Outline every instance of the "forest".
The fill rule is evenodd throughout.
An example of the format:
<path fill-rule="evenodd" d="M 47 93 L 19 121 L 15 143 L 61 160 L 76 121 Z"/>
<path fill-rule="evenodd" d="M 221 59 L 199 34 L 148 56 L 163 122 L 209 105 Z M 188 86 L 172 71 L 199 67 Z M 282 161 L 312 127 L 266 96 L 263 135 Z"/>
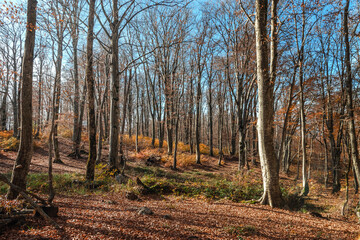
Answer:
<path fill-rule="evenodd" d="M 360 157 L 359 152 L 360 120 L 360 2 L 355 0 L 66 0 L 2 0 L 0 4 L 0 239 L 360 239 Z"/>

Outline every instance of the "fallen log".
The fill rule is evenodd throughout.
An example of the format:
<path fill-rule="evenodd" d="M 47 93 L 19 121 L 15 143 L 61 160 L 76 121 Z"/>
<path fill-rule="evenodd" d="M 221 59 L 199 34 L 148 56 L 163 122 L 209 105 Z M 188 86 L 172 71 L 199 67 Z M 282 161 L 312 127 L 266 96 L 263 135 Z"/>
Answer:
<path fill-rule="evenodd" d="M 17 186 L 13 184 L 7 179 L 5 175 L 1 174 L 0 175 L 0 181 L 4 182 L 5 183 L 17 191 L 24 197 L 26 201 L 28 201 L 45 220 L 54 226 L 57 230 L 61 230 L 60 226 L 51 218 L 47 215 L 39 205 L 34 202 L 24 190 Z"/>
<path fill-rule="evenodd" d="M 8 216 L 8 218 L 0 219 L 0 234 L 6 227 L 14 225 L 20 222 L 24 222 L 25 220 L 25 216 L 11 216 L 13 217 Z"/>
<path fill-rule="evenodd" d="M 9 219 L 7 218 L 17 217 L 33 215 L 34 211 L 33 209 L 24 209 L 20 211 L 15 211 L 10 213 L 2 214 L 0 214 L 0 222 L 3 219 Z"/>

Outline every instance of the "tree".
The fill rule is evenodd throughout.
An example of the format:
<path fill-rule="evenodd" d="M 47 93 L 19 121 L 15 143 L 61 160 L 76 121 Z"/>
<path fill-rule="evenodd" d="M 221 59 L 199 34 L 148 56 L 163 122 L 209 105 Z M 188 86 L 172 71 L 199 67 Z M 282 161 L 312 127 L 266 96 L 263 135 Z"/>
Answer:
<path fill-rule="evenodd" d="M 96 152 L 96 130 L 95 107 L 95 81 L 93 71 L 93 38 L 94 40 L 93 32 L 94 26 L 95 4 L 95 0 L 90 0 L 89 9 L 88 27 L 87 40 L 87 49 L 86 56 L 87 60 L 86 71 L 86 80 L 88 92 L 87 96 L 88 106 L 88 124 L 89 146 L 89 153 L 86 168 L 86 180 L 90 181 L 94 181 L 95 171 L 95 164 L 97 155 Z"/>
<path fill-rule="evenodd" d="M 307 195 L 309 191 L 307 171 L 307 163 L 306 138 L 306 122 L 304 96 L 304 55 L 305 21 L 305 5 L 304 0 L 302 2 L 302 28 L 301 32 L 302 42 L 299 52 L 299 57 L 298 61 L 299 67 L 299 75 L 300 97 L 300 118 L 301 134 L 302 156 L 302 180 L 303 186 L 302 195 L 305 196 Z"/>
<path fill-rule="evenodd" d="M 35 40 L 36 24 L 36 12 L 37 0 L 28 0 L 27 7 L 27 21 L 25 43 L 22 69 L 21 76 L 22 81 L 21 86 L 21 110 L 20 108 L 21 120 L 20 145 L 17 157 L 15 161 L 11 178 L 11 183 L 23 189 L 26 189 L 26 177 L 28 173 L 33 151 L 33 147 L 32 143 L 33 139 L 32 134 L 32 90 L 33 68 Z M 15 199 L 19 193 L 14 188 L 10 187 L 7 196 L 8 199 Z"/>
<path fill-rule="evenodd" d="M 10 74 L 10 61 L 9 44 L 5 44 L 7 45 L 3 48 L 0 48 L 1 54 L 2 54 L 2 58 L 0 61 L 0 65 L 4 67 L 5 64 L 6 68 L 6 71 L 4 68 L 0 76 L 2 86 L 4 86 L 4 90 L 0 107 L 0 130 L 7 130 L 6 124 L 7 122 L 7 101 L 9 92 Z M 5 75 L 4 71 L 5 72 L 7 73 Z M 8 40 L 5 41 L 8 42 Z"/>
<path fill-rule="evenodd" d="M 196 44 L 194 48 L 195 56 L 194 55 L 195 63 L 195 71 L 197 76 L 196 91 L 196 107 L 195 130 L 195 141 L 196 163 L 201 165 L 200 141 L 201 143 L 201 122 L 200 120 L 201 114 L 202 86 L 202 78 L 209 52 L 210 44 L 209 38 L 211 38 L 211 29 L 209 25 L 209 20 L 205 15 L 198 24 L 198 35 L 196 38 Z"/>
<path fill-rule="evenodd" d="M 82 124 L 82 119 L 80 116 L 80 109 L 81 105 L 80 98 L 79 75 L 78 64 L 78 52 L 79 30 L 80 14 L 81 12 L 79 4 L 79 0 L 74 0 L 71 5 L 72 7 L 69 18 L 70 26 L 70 30 L 72 42 L 73 52 L 72 50 L 73 66 L 74 94 L 73 106 L 74 110 L 73 137 L 72 135 L 73 145 L 73 155 L 75 159 L 80 158 L 80 147 Z"/>
<path fill-rule="evenodd" d="M 62 1 L 57 0 L 53 0 L 49 2 L 48 10 L 51 17 L 47 18 L 43 17 L 43 23 L 53 42 L 52 52 L 53 60 L 55 67 L 55 77 L 53 101 L 54 102 L 52 112 L 54 116 L 54 128 L 52 132 L 52 145 L 54 149 L 55 158 L 53 163 L 63 163 L 60 157 L 58 135 L 58 123 L 60 111 L 62 69 L 63 65 L 63 61 L 64 49 L 66 45 L 64 41 L 68 24 L 69 23 L 63 19 L 66 19 L 66 3 Z M 55 46 L 55 42 L 56 44 L 56 49 Z"/>
<path fill-rule="evenodd" d="M 344 9 L 343 31 L 344 31 L 345 55 L 346 79 L 345 83 L 346 103 L 348 118 L 348 133 L 350 138 L 351 156 L 352 161 L 355 174 L 359 185 L 360 185 L 360 165 L 358 151 L 358 147 L 356 135 L 355 131 L 354 114 L 353 104 L 352 87 L 351 59 L 350 52 L 350 46 L 349 33 L 348 20 L 350 0 L 346 0 L 346 3 Z"/>
<path fill-rule="evenodd" d="M 270 66 L 269 68 L 268 49 L 267 22 L 268 0 L 256 0 L 256 15 L 255 22 L 256 44 L 257 73 L 258 93 L 258 107 L 259 109 L 257 126 L 258 128 L 259 152 L 263 181 L 263 185 L 264 193 L 260 200 L 261 204 L 268 204 L 273 207 L 280 207 L 283 203 L 279 182 L 279 162 L 275 155 L 274 146 L 274 134 L 273 130 L 274 112 L 274 84 L 276 76 L 277 44 L 277 0 L 272 0 L 271 9 L 271 25 Z"/>

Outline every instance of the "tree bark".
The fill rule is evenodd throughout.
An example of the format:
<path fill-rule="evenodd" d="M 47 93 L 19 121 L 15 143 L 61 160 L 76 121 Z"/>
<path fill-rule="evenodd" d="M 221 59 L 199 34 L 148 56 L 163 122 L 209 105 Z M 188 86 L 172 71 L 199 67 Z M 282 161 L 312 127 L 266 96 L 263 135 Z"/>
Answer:
<path fill-rule="evenodd" d="M 119 24 L 118 13 L 118 0 L 113 0 L 113 13 L 112 11 L 113 19 L 113 23 L 111 24 L 112 28 L 111 45 L 111 65 L 112 69 L 111 76 L 111 87 L 110 110 L 110 136 L 109 159 L 109 165 L 113 167 L 117 167 L 119 144 L 119 92 L 118 63 L 118 41 L 119 37 L 117 28 L 114 27 Z"/>
<path fill-rule="evenodd" d="M 94 38 L 93 33 L 94 25 L 95 3 L 96 0 L 90 0 L 89 7 L 88 29 L 87 38 L 87 48 L 86 57 L 87 61 L 86 70 L 86 80 L 88 91 L 87 97 L 88 103 L 88 125 L 89 147 L 89 153 L 86 168 L 86 181 L 93 181 L 95 176 L 96 149 L 96 127 L 95 104 L 95 81 L 93 71 L 93 40 Z"/>
<path fill-rule="evenodd" d="M 78 61 L 78 42 L 79 34 L 78 27 L 79 29 L 78 22 L 79 22 L 78 17 L 79 12 L 78 7 L 78 0 L 73 1 L 73 8 L 71 25 L 71 34 L 73 50 L 73 65 L 74 71 L 73 75 L 74 83 L 74 97 L 73 106 L 74 110 L 73 129 L 73 134 L 72 138 L 73 142 L 73 154 L 75 159 L 80 159 L 80 142 L 76 140 L 81 128 L 79 120 L 80 114 L 79 110 L 80 106 L 80 91 L 79 84 Z"/>
<path fill-rule="evenodd" d="M 302 193 L 303 196 L 307 196 L 309 192 L 308 180 L 307 171 L 307 157 L 306 144 L 307 146 L 306 139 L 306 124 L 304 100 L 304 85 L 303 81 L 304 73 L 303 67 L 304 55 L 304 44 L 301 44 L 301 48 L 299 54 L 299 78 L 300 84 L 299 82 L 300 92 L 300 117 L 301 135 L 302 157 L 302 182 L 303 186 Z M 302 39 L 304 39 L 305 23 L 305 4 L 303 0 L 302 9 L 302 23 L 303 21 L 302 28 Z"/>
<path fill-rule="evenodd" d="M 20 144 L 18 153 L 14 165 L 11 179 L 11 183 L 18 186 L 23 189 L 26 189 L 26 177 L 28 173 L 33 151 L 32 124 L 32 88 L 33 66 L 35 39 L 36 21 L 36 12 L 37 0 L 28 0 L 27 13 L 27 26 L 22 71 L 21 76 L 22 80 L 21 103 L 21 123 Z M 20 193 L 10 186 L 7 196 L 8 199 L 15 199 L 18 195 Z"/>
<path fill-rule="evenodd" d="M 350 0 L 347 0 L 344 9 L 344 28 L 343 26 L 344 32 L 345 54 L 346 78 L 345 87 L 346 99 L 346 103 L 348 114 L 348 131 L 350 139 L 351 155 L 352 162 L 354 170 L 356 174 L 358 185 L 360 185 L 360 165 L 358 153 L 358 149 L 356 135 L 355 131 L 354 116 L 352 90 L 352 82 L 351 67 L 350 46 L 349 33 L 348 24 L 348 20 Z"/>
<path fill-rule="evenodd" d="M 263 204 L 268 204 L 273 207 L 280 207 L 283 203 L 279 182 L 279 162 L 275 155 L 274 146 L 274 134 L 273 130 L 274 118 L 274 99 L 273 92 L 276 73 L 276 46 L 277 36 L 276 32 L 277 20 L 277 0 L 272 0 L 271 11 L 272 18 L 271 23 L 271 78 L 269 74 L 268 47 L 267 37 L 268 38 L 266 27 L 267 25 L 267 20 L 268 0 L 256 0 L 256 15 L 255 22 L 256 44 L 257 73 L 258 93 L 258 104 L 259 109 L 258 118 L 258 128 L 259 152 L 263 181 L 264 192 L 260 202 Z"/>

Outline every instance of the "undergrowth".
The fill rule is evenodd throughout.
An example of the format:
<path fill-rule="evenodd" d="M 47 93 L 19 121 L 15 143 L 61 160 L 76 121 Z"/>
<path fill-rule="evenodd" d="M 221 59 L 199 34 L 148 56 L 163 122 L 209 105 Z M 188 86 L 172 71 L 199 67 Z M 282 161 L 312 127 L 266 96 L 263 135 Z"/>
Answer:
<path fill-rule="evenodd" d="M 202 197 L 215 200 L 224 199 L 228 199 L 235 202 L 240 202 L 242 201 L 256 199 L 260 197 L 262 193 L 262 186 L 260 182 L 238 181 L 229 180 L 216 174 L 206 172 L 194 171 L 190 171 L 181 173 L 173 172 L 168 172 L 156 167 L 140 167 L 138 166 L 128 169 L 128 172 L 132 175 L 142 175 L 141 179 L 143 183 L 150 187 L 151 192 L 155 194 L 173 194 L 177 196 L 196 197 Z"/>
<path fill-rule="evenodd" d="M 192 171 L 181 173 L 165 171 L 157 167 L 138 167 L 129 167 L 126 172 L 129 176 L 140 176 L 141 181 L 150 188 L 150 193 L 158 195 L 171 195 L 189 197 L 197 197 L 215 200 L 226 199 L 237 202 L 260 198 L 262 191 L 262 185 L 258 182 L 254 183 L 234 181 L 228 180 L 216 174 L 206 172 Z M 128 183 L 119 186 L 114 177 L 116 173 L 108 170 L 105 164 L 99 164 L 96 168 L 96 179 L 90 185 L 84 181 L 84 176 L 77 174 L 54 174 L 53 178 L 54 188 L 57 193 L 70 194 L 74 194 L 103 193 L 115 191 L 132 191 L 136 192 L 136 185 L 130 177 Z M 48 177 L 46 173 L 37 174 L 29 174 L 27 181 L 27 190 L 37 193 L 48 194 Z M 0 182 L 0 193 L 5 194 L 7 190 L 7 186 Z"/>
<path fill-rule="evenodd" d="M 84 176 L 79 174 L 53 174 L 53 185 L 55 192 L 65 194 L 77 194 L 82 195 L 87 194 L 91 192 L 98 193 L 106 192 L 110 191 L 111 187 L 114 182 L 112 178 L 108 177 L 104 178 L 97 178 L 93 183 L 88 183 L 84 180 Z M 45 173 L 35 173 L 33 174 L 29 174 L 27 178 L 27 190 L 31 192 L 43 194 L 47 194 L 49 192 L 48 187 L 48 175 Z M 3 195 L 7 193 L 8 187 L 4 182 L 0 182 L 0 194 Z M 9 173 L 5 175 L 10 179 L 10 175 Z"/>
<path fill-rule="evenodd" d="M 0 131 L 0 150 L 9 151 L 17 151 L 19 147 L 20 143 L 20 140 L 13 136 L 13 131 Z M 35 140 L 33 140 L 33 147 L 36 148 L 40 146 L 40 145 L 39 141 Z"/>

